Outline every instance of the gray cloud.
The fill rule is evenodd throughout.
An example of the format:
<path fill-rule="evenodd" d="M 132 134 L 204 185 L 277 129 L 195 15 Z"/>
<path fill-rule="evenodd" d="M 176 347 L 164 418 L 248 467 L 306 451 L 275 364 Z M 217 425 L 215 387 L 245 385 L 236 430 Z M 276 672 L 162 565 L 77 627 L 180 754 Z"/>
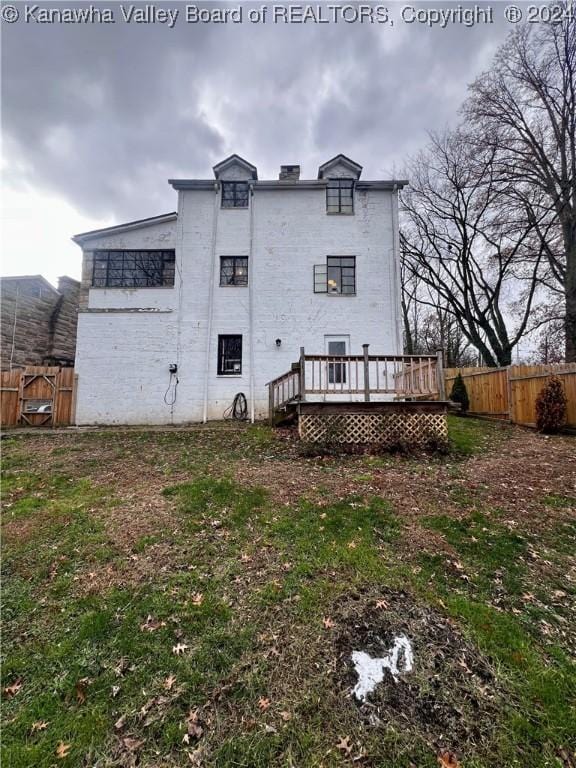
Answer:
<path fill-rule="evenodd" d="M 2 27 L 3 129 L 7 158 L 6 183 L 16 187 L 23 182 L 62 195 L 88 215 L 119 220 L 157 213 L 175 207 L 175 195 L 165 182 L 169 176 L 208 176 L 213 163 L 235 151 L 259 166 L 260 177 L 275 177 L 280 162 L 301 162 L 306 176 L 314 176 L 318 164 L 340 151 L 363 163 L 366 175 L 383 176 L 399 170 L 404 157 L 425 141 L 426 132 L 454 121 L 467 84 L 485 65 L 506 31 L 505 24 L 467 29 L 458 25 L 441 31 L 397 23 L 393 29 L 376 25 L 188 25 L 181 21 L 171 30 L 159 25 L 46 25 L 18 23 Z"/>

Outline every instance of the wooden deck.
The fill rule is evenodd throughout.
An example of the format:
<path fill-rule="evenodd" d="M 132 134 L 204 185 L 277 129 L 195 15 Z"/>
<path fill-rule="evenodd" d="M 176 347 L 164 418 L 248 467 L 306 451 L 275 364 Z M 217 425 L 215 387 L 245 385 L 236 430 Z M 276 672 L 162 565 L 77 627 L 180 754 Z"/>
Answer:
<path fill-rule="evenodd" d="M 368 345 L 364 345 L 364 354 L 360 356 L 344 356 L 308 355 L 301 349 L 300 360 L 292 365 L 291 370 L 269 383 L 269 416 L 272 424 L 284 424 L 297 421 L 300 438 L 312 442 L 364 443 L 390 445 L 400 443 L 420 444 L 445 441 L 447 437 L 446 413 L 448 405 L 445 398 L 441 355 L 431 356 L 371 356 L 368 352 Z"/>

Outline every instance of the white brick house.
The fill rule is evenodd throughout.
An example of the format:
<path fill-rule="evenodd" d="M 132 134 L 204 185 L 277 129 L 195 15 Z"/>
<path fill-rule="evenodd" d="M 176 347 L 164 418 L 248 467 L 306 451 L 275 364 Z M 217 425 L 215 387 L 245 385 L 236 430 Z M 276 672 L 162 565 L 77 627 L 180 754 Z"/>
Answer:
<path fill-rule="evenodd" d="M 299 180 L 299 166 L 282 166 L 279 180 L 258 180 L 256 168 L 235 154 L 214 167 L 214 180 L 169 180 L 178 195 L 178 212 L 74 236 L 84 252 L 76 363 L 78 379 L 77 424 L 169 424 L 222 418 L 238 391 L 246 394 L 251 419 L 264 418 L 268 412 L 267 382 L 286 371 L 298 359 L 300 347 L 313 354 L 360 354 L 365 342 L 375 354 L 402 354 L 398 249 L 398 189 L 405 181 L 361 181 L 361 167 L 341 154 L 321 166 L 316 180 Z"/>

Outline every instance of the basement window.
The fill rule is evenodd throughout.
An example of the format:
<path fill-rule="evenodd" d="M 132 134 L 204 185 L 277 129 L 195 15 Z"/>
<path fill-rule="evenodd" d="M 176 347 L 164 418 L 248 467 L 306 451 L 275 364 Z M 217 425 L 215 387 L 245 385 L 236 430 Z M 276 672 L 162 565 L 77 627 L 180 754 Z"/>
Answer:
<path fill-rule="evenodd" d="M 242 256 L 222 256 L 220 259 L 220 286 L 246 286 L 248 283 L 248 257 Z"/>
<path fill-rule="evenodd" d="M 218 335 L 218 366 L 217 370 L 219 376 L 232 375 L 241 375 L 242 371 L 242 335 Z"/>
<path fill-rule="evenodd" d="M 326 264 L 315 265 L 314 270 L 314 293 L 327 293 L 333 295 L 356 295 L 356 256 L 328 256 Z"/>
<path fill-rule="evenodd" d="M 326 189 L 326 201 L 327 213 L 332 214 L 354 214 L 354 180 L 350 179 L 329 179 Z"/>
<path fill-rule="evenodd" d="M 102 288 L 131 288 L 154 287 L 174 287 L 175 265 L 175 250 L 100 250 L 94 252 L 92 286 Z"/>
<path fill-rule="evenodd" d="M 243 208 L 248 207 L 249 195 L 249 187 L 248 182 L 242 181 L 222 181 L 222 208 Z"/>

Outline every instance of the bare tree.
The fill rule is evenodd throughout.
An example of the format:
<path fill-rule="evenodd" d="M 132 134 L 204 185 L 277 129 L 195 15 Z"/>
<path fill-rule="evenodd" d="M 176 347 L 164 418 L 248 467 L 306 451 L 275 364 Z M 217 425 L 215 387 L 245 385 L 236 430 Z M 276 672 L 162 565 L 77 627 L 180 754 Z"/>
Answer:
<path fill-rule="evenodd" d="M 419 274 L 413 270 L 403 253 L 401 263 L 402 293 L 402 310 L 404 330 L 404 349 L 406 354 L 433 354 L 440 349 L 444 351 L 446 367 L 462 367 L 475 365 L 479 357 L 465 336 L 450 309 L 446 307 L 441 297 L 430 285 L 421 280 Z"/>
<path fill-rule="evenodd" d="M 401 236 L 405 273 L 418 278 L 429 290 L 428 296 L 418 295 L 419 303 L 437 310 L 439 306 L 451 317 L 467 340 L 479 351 L 486 365 L 510 365 L 513 349 L 526 330 L 538 284 L 538 277 L 544 248 L 535 228 L 519 215 L 517 206 L 510 205 L 506 193 L 494 178 L 493 164 L 495 153 L 494 149 L 472 147 L 467 137 L 459 130 L 432 137 L 430 146 L 412 161 L 408 170 L 411 183 L 402 196 L 404 224 Z M 520 282 L 527 288 L 522 310 L 515 318 L 515 327 L 511 329 L 511 307 Z"/>
<path fill-rule="evenodd" d="M 471 85 L 471 95 L 464 107 L 465 116 L 473 128 L 477 147 L 492 149 L 494 179 L 509 196 L 511 201 L 515 199 L 541 241 L 548 268 L 541 278 L 550 290 L 562 290 L 565 309 L 565 356 L 568 361 L 576 361 L 576 19 L 572 2 L 562 0 L 549 6 L 551 23 L 527 24 L 514 31 L 498 52 L 492 67 Z"/>

